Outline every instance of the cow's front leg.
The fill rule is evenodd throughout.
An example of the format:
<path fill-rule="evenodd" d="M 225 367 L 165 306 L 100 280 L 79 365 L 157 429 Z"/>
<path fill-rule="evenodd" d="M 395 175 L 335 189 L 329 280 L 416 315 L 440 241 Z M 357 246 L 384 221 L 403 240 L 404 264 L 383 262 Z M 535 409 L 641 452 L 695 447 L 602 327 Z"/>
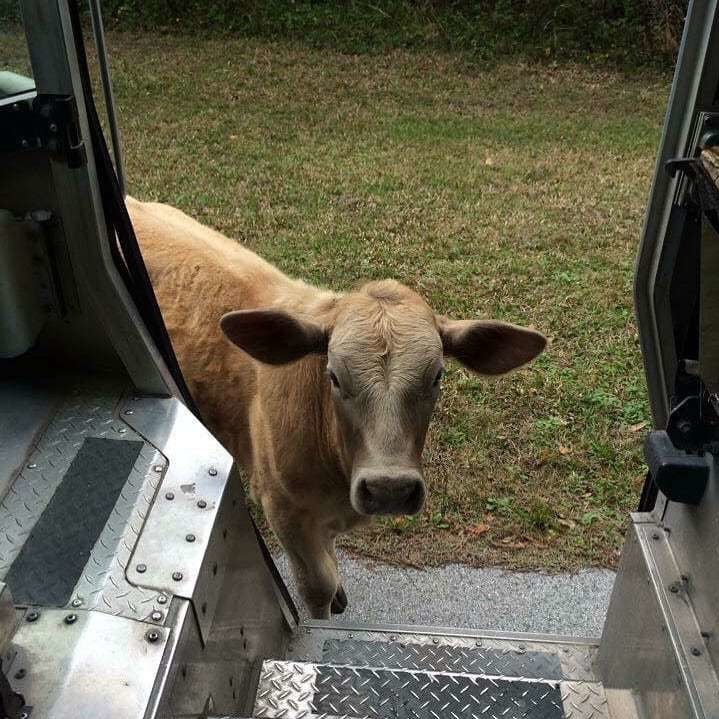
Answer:
<path fill-rule="evenodd" d="M 328 530 L 320 526 L 315 517 L 305 512 L 298 512 L 272 501 L 263 502 L 268 522 L 288 555 L 299 592 L 312 618 L 329 619 L 332 611 L 338 613 L 346 607 L 346 598 L 339 579 L 333 539 Z"/>

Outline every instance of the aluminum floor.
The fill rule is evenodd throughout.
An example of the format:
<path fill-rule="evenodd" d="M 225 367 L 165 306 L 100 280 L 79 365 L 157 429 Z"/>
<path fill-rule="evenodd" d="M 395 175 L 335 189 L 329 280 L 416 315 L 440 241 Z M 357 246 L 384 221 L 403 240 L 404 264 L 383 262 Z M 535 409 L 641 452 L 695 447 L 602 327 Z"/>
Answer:
<path fill-rule="evenodd" d="M 266 660 L 263 665 L 252 716 L 267 719 L 495 719 L 610 719 L 609 706 L 603 687 L 593 673 L 592 665 L 597 646 L 593 642 L 565 641 L 550 637 L 467 635 L 436 630 L 344 629 L 320 623 L 301 628 L 285 660 Z"/>

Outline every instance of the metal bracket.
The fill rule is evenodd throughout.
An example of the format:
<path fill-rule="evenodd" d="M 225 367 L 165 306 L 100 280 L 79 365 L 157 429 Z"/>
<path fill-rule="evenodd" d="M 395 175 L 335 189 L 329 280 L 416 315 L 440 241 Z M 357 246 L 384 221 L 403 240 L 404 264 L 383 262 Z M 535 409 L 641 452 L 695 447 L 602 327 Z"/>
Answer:
<path fill-rule="evenodd" d="M 75 98 L 71 95 L 39 94 L 32 99 L 21 100 L 4 107 L 0 113 L 0 152 L 46 149 L 51 156 L 64 162 L 69 168 L 74 169 L 84 166 L 87 160 L 86 151 L 82 137 Z"/>
<path fill-rule="evenodd" d="M 649 433 L 646 439 L 645 446 L 646 457 L 650 472 L 657 486 L 669 500 L 682 503 L 695 505 L 700 502 L 705 491 L 710 471 L 708 459 L 705 455 L 690 454 L 674 445 L 668 433 L 662 430 L 656 430 Z"/>

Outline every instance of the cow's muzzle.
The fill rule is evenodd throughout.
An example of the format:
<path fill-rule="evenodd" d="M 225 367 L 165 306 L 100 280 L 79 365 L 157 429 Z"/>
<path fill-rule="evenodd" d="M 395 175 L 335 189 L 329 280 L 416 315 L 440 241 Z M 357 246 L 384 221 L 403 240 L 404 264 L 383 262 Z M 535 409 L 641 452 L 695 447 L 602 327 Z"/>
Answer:
<path fill-rule="evenodd" d="M 421 474 L 413 469 L 392 470 L 367 469 L 356 472 L 352 482 L 350 499 L 353 507 L 361 515 L 413 515 L 421 510 L 425 497 L 425 489 Z"/>

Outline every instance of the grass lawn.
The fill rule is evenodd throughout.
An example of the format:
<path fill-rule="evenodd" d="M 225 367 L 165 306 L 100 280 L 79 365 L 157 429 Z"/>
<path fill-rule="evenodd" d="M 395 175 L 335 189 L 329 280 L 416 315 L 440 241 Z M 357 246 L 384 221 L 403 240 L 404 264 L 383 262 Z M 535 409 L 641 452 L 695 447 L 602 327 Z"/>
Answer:
<path fill-rule="evenodd" d="M 377 55 L 349 56 L 300 46 L 234 39 L 112 34 L 108 37 L 131 194 L 170 203 L 249 246 L 289 273 L 332 288 L 349 288 L 364 279 L 392 276 L 419 290 L 438 311 L 457 317 L 493 317 L 537 326 L 554 340 L 549 351 L 529 369 L 494 382 L 479 379 L 450 363 L 425 455 L 429 494 L 427 509 L 418 518 L 389 520 L 343 541 L 350 550 L 380 559 L 424 565 L 448 562 L 559 570 L 589 565 L 613 566 L 643 479 L 641 447 L 648 411 L 631 300 L 632 270 L 670 79 L 667 75 L 639 71 L 633 75 L 579 66 L 528 65 L 510 61 L 488 69 L 469 64 L 461 56 L 399 51 Z M 4 35 L 0 44 L 11 59 L 20 47 L 18 35 Z"/>

